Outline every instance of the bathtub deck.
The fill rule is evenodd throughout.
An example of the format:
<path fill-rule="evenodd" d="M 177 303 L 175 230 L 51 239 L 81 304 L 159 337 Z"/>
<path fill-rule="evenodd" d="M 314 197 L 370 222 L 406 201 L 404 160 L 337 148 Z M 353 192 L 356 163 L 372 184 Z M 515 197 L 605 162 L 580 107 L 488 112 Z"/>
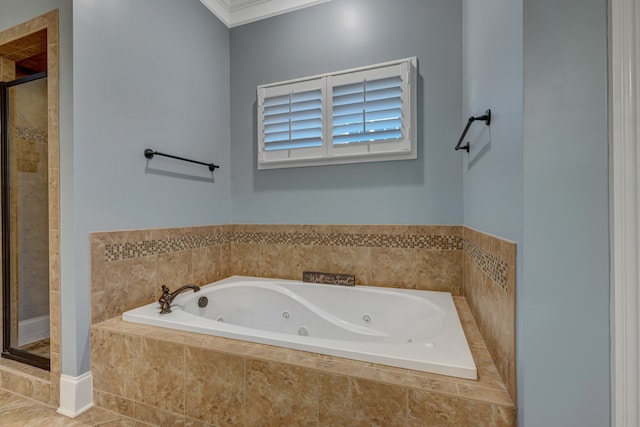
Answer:
<path fill-rule="evenodd" d="M 129 340 L 138 339 L 144 342 L 165 343 L 169 346 L 183 346 L 185 355 L 190 348 L 232 356 L 243 361 L 245 368 L 244 381 L 250 381 L 249 366 L 286 365 L 329 378 L 333 381 L 344 379 L 350 384 L 357 382 L 377 384 L 381 387 L 390 386 L 399 400 L 398 409 L 404 407 L 404 421 L 398 425 L 418 425 L 431 417 L 450 417 L 465 416 L 473 418 L 486 417 L 487 425 L 516 426 L 515 405 L 507 390 L 485 345 L 464 297 L 454 297 L 461 321 L 478 370 L 478 380 L 470 380 L 386 366 L 259 344 L 124 322 L 119 317 L 92 325 L 92 369 L 94 373 L 96 404 L 115 411 L 122 405 L 136 406 L 135 400 L 139 399 L 144 403 L 144 398 L 126 391 L 140 387 L 126 382 L 135 378 L 127 378 L 126 367 L 114 366 L 113 356 L 122 359 L 122 354 L 106 351 L 112 347 L 113 336 L 125 336 Z M 206 421 L 209 414 L 194 412 L 196 416 L 187 412 L 184 405 L 176 408 L 162 408 L 165 415 L 192 417 Z M 421 414 L 432 400 L 442 399 L 442 408 L 458 407 L 462 410 Z M 245 400 L 250 393 L 249 384 L 244 384 L 241 388 Z M 248 421 L 251 417 L 251 413 L 243 413 L 239 418 Z M 332 398 L 319 396 L 320 406 Z M 461 420 L 446 418 L 454 424 Z M 153 364 L 152 359 L 143 362 Z M 317 424 L 324 425 L 321 419 Z M 209 420 L 213 425 L 215 420 Z"/>

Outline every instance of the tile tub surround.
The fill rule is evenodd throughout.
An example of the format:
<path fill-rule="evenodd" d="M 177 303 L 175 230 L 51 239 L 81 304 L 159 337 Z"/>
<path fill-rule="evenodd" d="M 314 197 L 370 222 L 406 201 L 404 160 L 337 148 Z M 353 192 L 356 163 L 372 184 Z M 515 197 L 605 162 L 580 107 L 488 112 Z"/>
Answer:
<path fill-rule="evenodd" d="M 161 293 L 161 285 L 167 285 L 171 290 L 188 283 L 203 285 L 230 276 L 230 247 L 229 243 L 231 226 L 214 226 L 124 231 L 94 233 L 90 234 L 91 267 L 91 323 L 99 322 L 120 315 L 125 311 L 156 301 Z"/>
<path fill-rule="evenodd" d="M 240 275 L 301 280 L 304 271 L 356 274 L 356 285 L 385 286 L 450 292 L 454 295 L 462 295 L 462 257 L 463 243 L 461 226 L 329 225 L 221 225 L 213 226 L 90 233 L 91 261 L 91 293 L 92 323 L 108 319 L 128 310 L 158 300 L 161 285 L 166 285 L 172 290 L 187 283 L 202 285 L 233 275 Z"/>
<path fill-rule="evenodd" d="M 91 233 L 91 272 L 92 324 L 118 316 L 123 312 L 157 300 L 163 283 L 172 289 L 187 283 L 205 284 L 233 275 L 239 275 L 301 280 L 304 271 L 316 271 L 355 274 L 357 285 L 384 286 L 442 291 L 465 296 L 477 321 L 490 353 L 514 401 L 516 391 L 515 348 L 515 244 L 463 226 L 391 225 L 270 225 L 238 224 L 212 226 Z"/>
<path fill-rule="evenodd" d="M 119 315 L 123 312 L 157 300 L 163 283 L 172 289 L 187 283 L 205 284 L 234 275 L 253 276 L 300 280 L 304 271 L 356 274 L 356 285 L 389 286 L 450 292 L 454 295 L 465 295 L 493 358 L 514 400 L 515 393 L 515 244 L 464 226 L 396 225 L 271 225 L 238 224 L 195 227 L 103 232 L 90 234 L 91 260 L 91 323 L 103 321 Z"/>
<path fill-rule="evenodd" d="M 462 226 L 370 225 L 234 225 L 231 243 L 232 261 L 232 274 L 301 280 L 304 271 L 313 271 L 352 274 L 356 275 L 356 285 L 380 286 L 452 292 L 453 295 L 460 295 L 462 283 Z"/>
<path fill-rule="evenodd" d="M 464 256 L 463 292 L 491 355 L 508 389 L 513 400 L 516 396 L 515 335 L 515 324 L 516 244 L 466 227 L 463 231 L 465 249 Z"/>
<path fill-rule="evenodd" d="M 464 298 L 454 297 L 480 376 L 477 381 L 461 379 L 234 340 L 129 323 L 114 318 L 91 326 L 91 360 L 94 383 L 94 401 L 97 406 L 148 423 L 162 425 L 317 425 L 374 425 L 397 426 L 451 425 L 516 426 L 515 407 L 491 358 Z"/>

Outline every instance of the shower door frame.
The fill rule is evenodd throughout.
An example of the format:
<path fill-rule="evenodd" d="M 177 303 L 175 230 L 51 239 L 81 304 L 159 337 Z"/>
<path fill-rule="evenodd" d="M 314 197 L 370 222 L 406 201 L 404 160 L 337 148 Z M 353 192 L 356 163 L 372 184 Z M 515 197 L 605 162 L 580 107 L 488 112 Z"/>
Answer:
<path fill-rule="evenodd" d="M 3 334 L 2 357 L 14 360 L 46 370 L 51 370 L 50 359 L 11 346 L 11 285 L 10 226 L 10 179 L 9 156 L 9 134 L 6 130 L 9 120 L 8 101 L 7 103 L 8 91 L 11 87 L 48 77 L 46 71 L 24 77 L 8 82 L 0 82 L 0 149 L 1 153 L 0 172 L 1 180 L 2 244 L 2 302 L 3 320 L 2 324 Z M 49 292 L 49 283 L 46 290 Z"/>

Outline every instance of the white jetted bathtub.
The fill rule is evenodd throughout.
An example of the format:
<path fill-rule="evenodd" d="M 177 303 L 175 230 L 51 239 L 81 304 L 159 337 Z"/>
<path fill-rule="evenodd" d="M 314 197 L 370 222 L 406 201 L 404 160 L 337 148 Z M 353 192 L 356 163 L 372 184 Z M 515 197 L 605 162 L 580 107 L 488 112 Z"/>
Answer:
<path fill-rule="evenodd" d="M 123 320 L 128 321 L 266 344 L 411 369 L 471 379 L 477 379 L 476 368 L 450 293 L 359 286 L 351 287 L 306 283 L 295 281 L 234 276 L 202 287 L 199 292 L 188 291 L 175 297 L 169 314 L 159 314 L 159 303 L 154 303 L 123 313 Z"/>

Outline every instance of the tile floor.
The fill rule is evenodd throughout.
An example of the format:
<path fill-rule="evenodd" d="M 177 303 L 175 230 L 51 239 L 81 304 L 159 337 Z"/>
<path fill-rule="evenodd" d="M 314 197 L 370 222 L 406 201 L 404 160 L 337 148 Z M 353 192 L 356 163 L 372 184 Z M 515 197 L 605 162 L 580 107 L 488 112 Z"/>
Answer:
<path fill-rule="evenodd" d="M 55 409 L 6 391 L 0 390 L 0 426 L 5 427 L 59 427 L 63 426 L 78 427 L 138 427 L 149 426 L 149 424 L 139 422 L 100 408 L 93 408 L 74 419 L 57 414 Z"/>
<path fill-rule="evenodd" d="M 31 343 L 25 345 L 20 349 L 43 357 L 50 358 L 50 338 L 45 339 L 41 340 Z"/>

